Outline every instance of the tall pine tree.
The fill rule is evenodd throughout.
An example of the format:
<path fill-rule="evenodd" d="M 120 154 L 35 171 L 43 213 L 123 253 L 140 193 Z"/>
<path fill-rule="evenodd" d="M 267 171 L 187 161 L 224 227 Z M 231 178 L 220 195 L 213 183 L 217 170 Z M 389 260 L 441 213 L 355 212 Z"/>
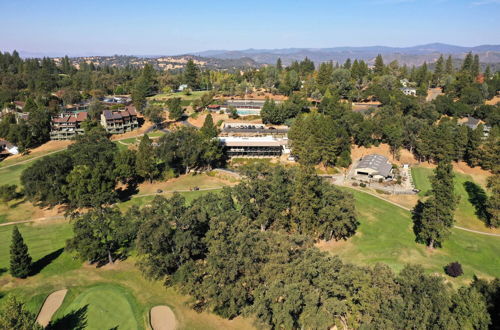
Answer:
<path fill-rule="evenodd" d="M 381 54 L 380 54 L 375 58 L 374 71 L 375 75 L 383 75 L 385 71 L 385 66 Z"/>
<path fill-rule="evenodd" d="M 28 248 L 24 241 L 23 237 L 19 231 L 17 226 L 15 226 L 12 233 L 12 237 L 10 249 L 10 272 L 13 277 L 21 278 L 25 278 L 29 275 L 31 266 L 31 262 L 32 260 L 28 252 Z"/>
<path fill-rule="evenodd" d="M 212 115 L 209 113 L 206 117 L 203 125 L 200 131 L 203 136 L 209 139 L 214 138 L 218 135 L 218 131 L 216 126 L 214 125 Z"/>
<path fill-rule="evenodd" d="M 147 179 L 151 182 L 158 174 L 158 168 L 156 162 L 155 152 L 152 145 L 152 142 L 146 133 L 141 140 L 138 148 L 136 164 L 137 167 L 136 170 L 139 175 L 145 179 Z"/>
<path fill-rule="evenodd" d="M 453 170 L 451 163 L 447 160 L 442 160 L 434 171 L 434 175 L 431 179 L 432 190 L 429 199 L 423 203 L 419 202 L 413 211 L 414 231 L 416 235 L 416 241 L 427 244 L 431 249 L 437 246 L 441 246 L 443 242 L 449 235 L 454 223 L 454 212 L 457 203 L 457 199 L 454 193 Z"/>

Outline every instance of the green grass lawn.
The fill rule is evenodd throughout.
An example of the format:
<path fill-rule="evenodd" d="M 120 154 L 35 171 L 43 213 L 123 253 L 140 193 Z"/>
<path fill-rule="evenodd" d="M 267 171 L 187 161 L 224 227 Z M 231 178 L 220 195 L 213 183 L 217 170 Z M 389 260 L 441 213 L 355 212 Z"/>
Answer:
<path fill-rule="evenodd" d="M 57 222 L 33 224 L 20 224 L 18 227 L 28 247 L 29 251 L 34 263 L 44 257 L 50 258 L 55 258 L 55 260 L 42 269 L 40 273 L 44 276 L 49 276 L 53 274 L 57 274 L 62 271 L 74 268 L 79 267 L 80 263 L 75 261 L 67 254 L 63 253 L 57 257 L 49 255 L 65 247 L 66 240 L 73 236 L 71 226 L 68 222 L 62 221 Z M 8 269 L 9 265 L 9 251 L 13 226 L 2 226 L 0 229 L 0 269 Z"/>
<path fill-rule="evenodd" d="M 53 322 L 62 328 L 74 328 L 74 324 L 79 321 L 87 323 L 85 329 L 95 330 L 116 328 L 122 330 L 144 329 L 144 320 L 141 308 L 132 293 L 127 289 L 121 286 L 114 284 L 100 284 L 85 288 L 72 288 L 65 299 L 61 307 L 53 318 Z"/>
<path fill-rule="evenodd" d="M 470 200 L 473 195 L 468 193 L 467 189 L 473 188 L 484 193 L 486 193 L 483 187 L 476 183 L 471 176 L 455 172 L 454 183 L 455 193 L 459 198 L 459 202 L 456 209 L 455 216 L 456 224 L 460 226 L 476 230 L 484 231 L 488 231 L 488 229 L 476 213 L 476 207 Z M 424 196 L 431 190 L 430 178 L 433 174 L 433 170 L 428 168 L 419 167 L 415 167 L 411 169 L 416 188 L 421 189 L 420 196 Z M 479 209 L 485 209 L 480 205 L 478 205 Z"/>
<path fill-rule="evenodd" d="M 166 100 L 172 98 L 180 98 L 183 100 L 191 101 L 195 99 L 199 98 L 204 94 L 208 92 L 206 91 L 193 91 L 190 95 L 186 95 L 184 92 L 166 93 L 161 93 L 150 97 L 147 99 L 158 100 Z"/>
<path fill-rule="evenodd" d="M 355 196 L 357 213 L 360 223 L 357 234 L 352 238 L 344 242 L 339 243 L 328 249 L 332 254 L 339 255 L 344 261 L 359 264 L 374 264 L 380 261 L 389 265 L 398 272 L 406 263 L 421 264 L 427 271 L 443 274 L 443 267 L 452 261 L 458 261 L 462 264 L 464 271 L 464 276 L 454 280 L 455 284 L 471 280 L 473 273 L 479 276 L 500 277 L 500 237 L 484 236 L 459 230 L 453 229 L 450 238 L 444 242 L 443 248 L 430 251 L 423 245 L 415 243 L 415 238 L 412 228 L 412 223 L 409 212 L 375 197 L 358 191 L 350 190 Z"/>
<path fill-rule="evenodd" d="M 9 184 L 13 184 L 20 185 L 20 177 L 23 170 L 28 167 L 32 164 L 32 162 L 28 162 L 26 163 L 25 163 L 6 168 L 0 168 L 0 185 Z"/>

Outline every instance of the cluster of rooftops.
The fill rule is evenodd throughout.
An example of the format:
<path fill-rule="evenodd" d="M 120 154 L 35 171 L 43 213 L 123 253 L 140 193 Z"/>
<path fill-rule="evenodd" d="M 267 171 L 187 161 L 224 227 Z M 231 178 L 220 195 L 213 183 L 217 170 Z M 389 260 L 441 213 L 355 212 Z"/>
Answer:
<path fill-rule="evenodd" d="M 104 110 L 101 116 L 100 124 L 111 134 L 120 134 L 138 128 L 137 112 L 134 106 L 130 105 L 120 110 Z M 81 125 L 88 117 L 88 112 L 84 111 L 78 112 L 65 112 L 52 119 L 50 137 L 53 140 L 60 140 L 72 138 L 78 134 L 83 134 L 84 131 Z"/>

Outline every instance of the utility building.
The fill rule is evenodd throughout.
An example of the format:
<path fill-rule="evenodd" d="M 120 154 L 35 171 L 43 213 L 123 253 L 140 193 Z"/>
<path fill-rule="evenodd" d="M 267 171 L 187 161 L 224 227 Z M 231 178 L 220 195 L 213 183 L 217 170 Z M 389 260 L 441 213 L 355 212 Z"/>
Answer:
<path fill-rule="evenodd" d="M 369 177 L 367 178 L 382 179 L 392 179 L 393 175 L 393 170 L 392 165 L 387 158 L 381 155 L 372 154 L 363 157 L 356 166 L 354 170 L 355 175 Z"/>

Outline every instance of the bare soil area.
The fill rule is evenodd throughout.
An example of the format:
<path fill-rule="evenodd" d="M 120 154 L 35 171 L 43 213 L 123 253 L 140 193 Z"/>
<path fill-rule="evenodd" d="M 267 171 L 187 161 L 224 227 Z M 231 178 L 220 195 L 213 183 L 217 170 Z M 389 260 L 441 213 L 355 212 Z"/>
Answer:
<path fill-rule="evenodd" d="M 113 141 L 130 138 L 142 135 L 150 128 L 153 127 L 153 123 L 146 119 L 145 120 L 143 124 L 139 129 L 128 132 L 121 134 L 111 135 L 111 140 Z"/>
<path fill-rule="evenodd" d="M 498 95 L 496 96 L 491 99 L 486 101 L 485 104 L 490 105 L 495 105 L 500 103 L 500 95 Z"/>
<path fill-rule="evenodd" d="M 400 155 L 399 159 L 394 158 L 390 150 L 389 145 L 385 144 L 381 144 L 377 147 L 373 146 L 369 148 L 354 146 L 351 149 L 351 156 L 353 160 L 357 160 L 364 156 L 371 154 L 377 154 L 382 155 L 388 158 L 390 162 L 400 165 L 403 164 L 418 164 L 418 160 L 408 150 L 404 149 L 400 149 Z"/>

